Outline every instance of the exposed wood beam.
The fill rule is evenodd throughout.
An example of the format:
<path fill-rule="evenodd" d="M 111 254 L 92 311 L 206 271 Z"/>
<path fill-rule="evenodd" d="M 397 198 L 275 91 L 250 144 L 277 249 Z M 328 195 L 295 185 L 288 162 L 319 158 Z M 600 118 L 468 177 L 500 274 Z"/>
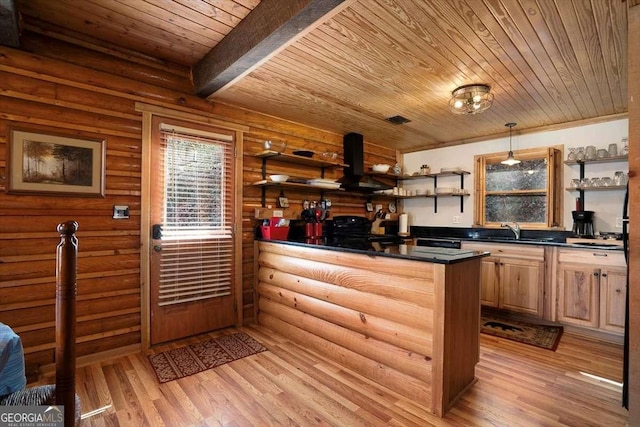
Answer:
<path fill-rule="evenodd" d="M 273 56 L 354 2 L 354 0 L 262 0 L 257 7 L 253 10 L 217 45 L 193 67 L 192 72 L 196 93 L 201 97 L 205 98 L 230 86 Z"/>
<path fill-rule="evenodd" d="M 16 6 L 14 0 L 0 0 L 0 44 L 16 48 L 19 47 L 19 34 L 18 15 Z"/>

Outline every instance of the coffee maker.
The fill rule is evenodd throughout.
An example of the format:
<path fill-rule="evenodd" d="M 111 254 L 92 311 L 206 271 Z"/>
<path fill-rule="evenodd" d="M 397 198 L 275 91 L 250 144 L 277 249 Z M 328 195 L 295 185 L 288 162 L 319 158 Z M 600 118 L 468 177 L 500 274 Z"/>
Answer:
<path fill-rule="evenodd" d="M 572 231 L 574 236 L 578 237 L 587 238 L 594 238 L 593 219 L 594 211 L 585 211 L 582 210 L 578 211 L 572 211 L 573 221 L 573 227 Z"/>

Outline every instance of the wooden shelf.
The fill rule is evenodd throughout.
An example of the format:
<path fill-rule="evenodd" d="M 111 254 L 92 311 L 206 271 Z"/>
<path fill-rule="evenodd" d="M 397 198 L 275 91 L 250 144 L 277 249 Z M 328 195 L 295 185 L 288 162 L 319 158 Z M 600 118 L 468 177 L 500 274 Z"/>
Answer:
<path fill-rule="evenodd" d="M 337 168 L 348 167 L 347 164 L 308 157 L 291 154 L 276 152 L 278 151 L 265 150 L 254 155 L 259 158 L 267 159 L 284 162 L 301 165 L 324 168 Z"/>
<path fill-rule="evenodd" d="M 276 187 L 298 189 L 311 189 L 318 190 L 326 192 L 339 192 L 346 191 L 342 188 L 328 188 L 324 187 L 316 186 L 309 184 L 290 182 L 276 182 L 270 181 L 265 179 L 255 182 L 249 185 L 260 187 Z"/>
<path fill-rule="evenodd" d="M 577 165 L 590 164 L 601 163 L 620 162 L 624 162 L 628 161 L 628 156 L 611 156 L 613 157 L 595 158 L 597 159 L 578 161 L 567 161 L 563 162 L 567 165 Z"/>
<path fill-rule="evenodd" d="M 446 176 L 459 176 L 468 175 L 471 173 L 468 171 L 459 170 L 461 171 L 440 172 L 436 173 L 432 173 L 424 175 L 395 176 L 399 180 L 411 180 L 429 178 L 434 178 Z"/>
<path fill-rule="evenodd" d="M 585 169 L 587 165 L 600 163 L 623 162 L 628 162 L 628 156 L 614 156 L 612 157 L 597 158 L 592 160 L 574 161 L 565 161 L 564 163 L 569 166 L 579 165 L 579 179 L 581 180 L 585 178 Z M 586 210 L 585 192 L 598 191 L 625 190 L 628 187 L 624 186 L 580 187 L 575 187 L 566 188 L 566 191 L 577 192 L 582 203 L 582 208 Z"/>
<path fill-rule="evenodd" d="M 617 190 L 626 190 L 627 186 L 616 185 L 618 186 L 610 186 L 588 187 L 576 187 L 578 188 L 571 187 L 565 189 L 568 191 L 596 191 Z"/>
<path fill-rule="evenodd" d="M 455 171 L 451 171 L 432 173 L 421 175 L 399 176 L 396 178 L 401 181 L 430 178 L 434 180 L 434 189 L 438 188 L 438 177 L 456 176 L 460 176 L 460 188 L 464 190 L 464 175 L 469 175 L 470 171 L 458 170 Z M 421 197 L 434 199 L 434 212 L 437 213 L 437 199 L 445 197 L 460 197 L 460 212 L 463 212 L 464 205 L 463 204 L 463 197 L 471 195 L 467 193 L 458 194 L 454 193 L 444 194 L 438 194 L 434 194 L 419 196 L 400 196 L 397 198 L 419 198 Z"/>

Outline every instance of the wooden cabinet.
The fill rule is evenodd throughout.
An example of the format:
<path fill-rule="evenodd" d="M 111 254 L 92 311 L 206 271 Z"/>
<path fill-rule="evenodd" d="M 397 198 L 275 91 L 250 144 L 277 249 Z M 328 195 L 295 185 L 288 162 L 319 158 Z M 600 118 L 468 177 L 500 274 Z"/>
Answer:
<path fill-rule="evenodd" d="M 557 320 L 564 323 L 603 330 L 622 334 L 624 330 L 624 323 L 626 292 L 626 269 L 624 261 L 624 255 L 620 252 L 598 250 L 562 248 L 558 250 L 556 274 L 557 304 Z"/>
<path fill-rule="evenodd" d="M 481 305 L 498 308 L 499 306 L 499 297 L 500 293 L 499 282 L 499 258 L 491 256 L 482 259 L 481 266 Z"/>
<path fill-rule="evenodd" d="M 496 244 L 481 242 L 463 242 L 463 248 L 490 252 L 492 256 L 482 259 L 481 280 L 481 301 L 482 305 L 533 315 L 539 317 L 543 317 L 544 287 L 545 275 L 544 248 L 535 245 L 509 244 Z"/>
<path fill-rule="evenodd" d="M 598 323 L 599 278 L 600 270 L 591 266 L 569 265 L 560 265 L 558 269 L 558 321 L 583 326 L 597 327 Z"/>
<path fill-rule="evenodd" d="M 601 271 L 600 277 L 600 299 L 601 303 L 600 324 L 601 329 L 622 333 L 624 332 L 625 311 L 627 278 L 626 269 L 622 268 L 612 268 Z"/>
<path fill-rule="evenodd" d="M 541 317 L 543 314 L 542 308 L 544 280 L 544 258 L 541 260 L 536 260 L 500 257 L 500 304 L 501 308 L 535 315 Z"/>

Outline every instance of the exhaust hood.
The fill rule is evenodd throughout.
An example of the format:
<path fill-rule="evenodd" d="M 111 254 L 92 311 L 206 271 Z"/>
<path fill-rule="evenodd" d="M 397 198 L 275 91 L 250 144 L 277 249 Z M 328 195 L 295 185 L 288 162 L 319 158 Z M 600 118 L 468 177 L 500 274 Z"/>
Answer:
<path fill-rule="evenodd" d="M 346 190 L 351 190 L 370 191 L 391 189 L 392 186 L 374 179 L 370 176 L 365 174 L 364 165 L 364 152 L 363 135 L 355 133 L 349 133 L 343 137 L 343 145 L 344 161 L 348 166 L 344 168 L 344 176 L 338 180 Z"/>

